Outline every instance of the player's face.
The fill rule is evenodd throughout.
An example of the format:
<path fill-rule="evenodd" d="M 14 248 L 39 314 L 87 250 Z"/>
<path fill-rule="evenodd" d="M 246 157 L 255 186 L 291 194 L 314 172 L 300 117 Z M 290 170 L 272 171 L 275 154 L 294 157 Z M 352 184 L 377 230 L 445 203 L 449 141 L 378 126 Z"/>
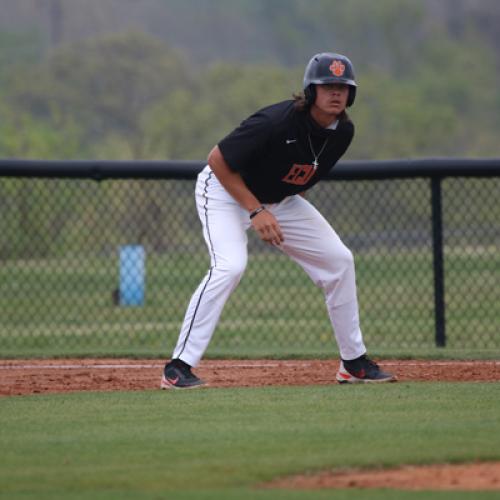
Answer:
<path fill-rule="evenodd" d="M 344 111 L 346 107 L 349 93 L 349 87 L 345 84 L 331 83 L 333 84 L 328 84 L 316 85 L 316 99 L 313 107 L 322 114 L 331 115 L 333 119 Z"/>

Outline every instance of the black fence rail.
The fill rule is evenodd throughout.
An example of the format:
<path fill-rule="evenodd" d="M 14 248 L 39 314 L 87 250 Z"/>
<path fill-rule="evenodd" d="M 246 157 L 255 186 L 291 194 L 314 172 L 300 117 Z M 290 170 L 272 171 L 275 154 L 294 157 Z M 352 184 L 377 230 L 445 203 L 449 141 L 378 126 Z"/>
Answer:
<path fill-rule="evenodd" d="M 187 303 L 209 263 L 194 205 L 194 180 L 204 163 L 173 161 L 54 161 L 0 160 L 0 351 L 4 356 L 78 354 L 103 354 L 168 355 L 175 342 Z M 436 346 L 469 351 L 499 351 L 500 343 L 500 159 L 427 159 L 423 160 L 347 161 L 338 164 L 328 179 L 311 190 L 307 197 L 326 216 L 355 256 L 363 333 L 372 352 L 396 353 L 428 351 Z M 336 348 L 321 294 L 294 263 L 250 234 L 250 262 L 241 284 L 228 302 L 208 353 L 215 356 L 308 355 L 334 352 Z"/>

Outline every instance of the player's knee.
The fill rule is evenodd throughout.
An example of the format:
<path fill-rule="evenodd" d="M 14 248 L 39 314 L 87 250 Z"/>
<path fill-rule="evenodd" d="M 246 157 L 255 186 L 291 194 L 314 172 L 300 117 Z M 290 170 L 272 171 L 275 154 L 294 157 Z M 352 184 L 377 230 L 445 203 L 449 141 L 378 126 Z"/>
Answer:
<path fill-rule="evenodd" d="M 217 267 L 219 272 L 224 275 L 225 279 L 232 282 L 238 282 L 241 278 L 245 270 L 247 262 L 247 258 L 241 258 L 228 260 L 220 263 Z"/>
<path fill-rule="evenodd" d="M 328 261 L 333 270 L 348 269 L 354 267 L 354 257 L 351 251 L 347 247 L 343 246 L 332 251 L 328 258 Z"/>
<path fill-rule="evenodd" d="M 345 248 L 341 255 L 340 259 L 344 267 L 349 268 L 353 268 L 354 266 L 354 258 L 353 254 L 349 249 L 345 247 Z"/>
<path fill-rule="evenodd" d="M 353 275 L 355 271 L 354 268 L 354 258 L 352 252 L 347 248 L 345 247 L 341 249 L 338 249 L 329 256 L 328 263 L 326 270 L 326 274 L 323 278 L 323 280 L 328 281 L 332 280 L 336 283 L 339 279 L 343 279 Z"/>

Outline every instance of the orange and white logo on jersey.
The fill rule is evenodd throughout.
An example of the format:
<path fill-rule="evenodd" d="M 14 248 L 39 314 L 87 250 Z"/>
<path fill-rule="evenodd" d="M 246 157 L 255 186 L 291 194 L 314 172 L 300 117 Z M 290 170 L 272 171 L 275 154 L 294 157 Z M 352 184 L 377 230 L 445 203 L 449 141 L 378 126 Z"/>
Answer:
<path fill-rule="evenodd" d="M 344 75 L 345 69 L 345 65 L 339 60 L 333 60 L 333 61 L 329 68 L 333 75 L 339 77 Z"/>
<path fill-rule="evenodd" d="M 297 185 L 304 185 L 311 179 L 314 174 L 316 170 L 313 165 L 294 164 L 289 171 L 286 176 L 282 178 L 282 181 L 290 184 Z"/>

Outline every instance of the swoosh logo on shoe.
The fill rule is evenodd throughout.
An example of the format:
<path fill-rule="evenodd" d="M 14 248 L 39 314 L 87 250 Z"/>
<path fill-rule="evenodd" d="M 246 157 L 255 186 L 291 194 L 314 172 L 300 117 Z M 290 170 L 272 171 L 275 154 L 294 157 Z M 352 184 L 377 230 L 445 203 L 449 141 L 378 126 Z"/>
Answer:
<path fill-rule="evenodd" d="M 173 378 L 166 377 L 166 381 L 171 384 L 174 385 L 176 385 L 179 380 L 179 376 L 178 375 L 175 379 Z"/>
<path fill-rule="evenodd" d="M 366 374 L 365 370 L 363 369 L 362 369 L 358 372 L 354 372 L 353 375 L 357 378 L 361 379 L 365 378 Z"/>
<path fill-rule="evenodd" d="M 348 379 L 350 378 L 350 375 L 346 373 L 339 372 L 340 377 L 341 377 L 347 380 Z"/>

